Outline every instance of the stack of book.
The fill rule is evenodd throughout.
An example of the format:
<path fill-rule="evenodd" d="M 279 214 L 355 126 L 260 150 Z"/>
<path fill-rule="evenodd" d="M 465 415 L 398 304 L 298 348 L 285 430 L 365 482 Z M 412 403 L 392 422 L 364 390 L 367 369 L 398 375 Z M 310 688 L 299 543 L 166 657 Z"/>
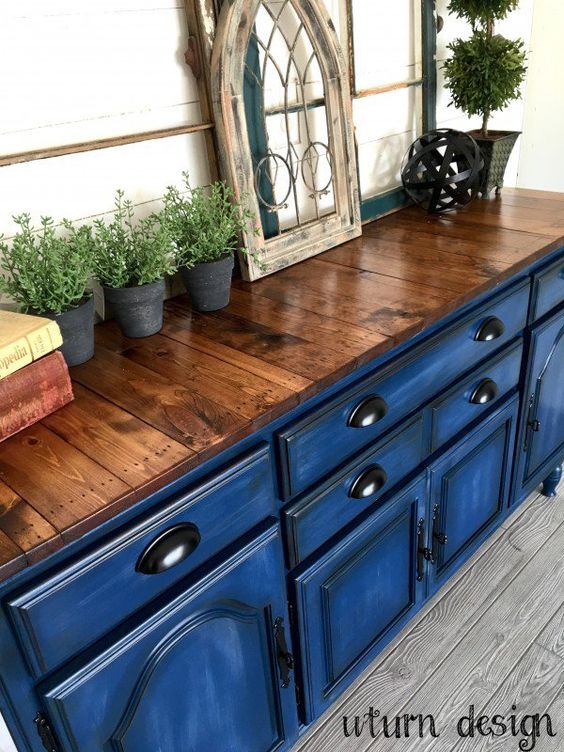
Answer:
<path fill-rule="evenodd" d="M 63 343 L 58 325 L 49 319 L 0 310 L 0 441 L 35 423 L 71 401 L 73 397 L 72 388 L 67 365 L 62 354 L 56 350 Z"/>

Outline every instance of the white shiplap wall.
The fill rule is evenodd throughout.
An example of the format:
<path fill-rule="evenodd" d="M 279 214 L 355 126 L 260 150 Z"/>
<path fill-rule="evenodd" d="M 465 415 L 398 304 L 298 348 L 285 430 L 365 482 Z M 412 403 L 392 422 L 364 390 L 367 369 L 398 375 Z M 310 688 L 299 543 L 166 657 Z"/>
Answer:
<path fill-rule="evenodd" d="M 99 0 L 94 4 L 79 0 L 6 0 L 0 8 L 0 91 L 0 155 L 201 122 L 196 83 L 182 56 L 187 45 L 187 26 L 182 0 Z M 209 179 L 203 136 L 192 134 L 58 157 L 0 168 L 0 232 L 10 236 L 14 230 L 11 215 L 28 210 L 37 221 L 42 214 L 79 220 L 110 212 L 115 188 L 122 187 L 144 211 L 153 208 L 167 185 L 178 181 L 181 171 L 188 168 L 195 183 L 205 183 Z M 397 0 L 391 15 L 389 4 L 372 0 L 354 0 L 356 59 L 358 87 L 371 87 L 418 75 L 421 63 L 417 0 Z M 362 196 L 377 195 L 399 184 L 399 162 L 420 124 L 420 93 L 414 89 L 381 95 L 354 103 L 361 169 Z M 347 31 L 342 0 L 326 0 L 345 48 Z"/>
<path fill-rule="evenodd" d="M 201 122 L 196 83 L 182 57 L 187 44 L 187 24 L 180 0 L 99 0 L 94 4 L 79 0 L 6 0 L 0 9 L 0 99 L 3 105 L 0 115 L 0 155 Z M 170 182 L 178 182 L 182 169 L 189 169 L 196 183 L 208 181 L 203 135 L 195 134 L 156 140 L 30 162 L 0 168 L 0 231 L 9 236 L 14 230 L 10 215 L 29 210 L 36 219 L 43 213 L 78 220 L 111 211 L 115 188 L 121 187 L 139 204 L 149 209 Z"/>

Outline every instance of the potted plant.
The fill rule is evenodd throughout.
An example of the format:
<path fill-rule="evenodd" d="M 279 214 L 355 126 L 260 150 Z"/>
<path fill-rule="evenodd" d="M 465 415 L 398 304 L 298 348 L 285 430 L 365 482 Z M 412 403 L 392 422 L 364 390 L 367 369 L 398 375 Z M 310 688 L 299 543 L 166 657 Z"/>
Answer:
<path fill-rule="evenodd" d="M 0 267 L 4 273 L 0 278 L 0 291 L 8 294 L 19 304 L 23 312 L 46 317 L 55 320 L 59 326 L 63 340 L 61 350 L 69 367 L 90 360 L 94 353 L 94 301 L 89 285 L 93 270 L 92 255 L 92 235 L 89 227 L 75 228 L 69 220 L 62 220 L 66 233 L 58 232 L 51 217 L 42 217 L 39 231 L 33 227 L 30 214 L 24 213 L 13 218 L 19 229 L 9 245 L 0 238 Z"/>
<path fill-rule="evenodd" d="M 491 113 L 504 109 L 511 101 L 520 98 L 520 88 L 526 72 L 526 56 L 523 39 L 509 40 L 495 32 L 495 22 L 504 18 L 518 6 L 518 0 L 450 0 L 449 11 L 470 22 L 473 32 L 468 40 L 456 39 L 448 47 L 451 54 L 444 64 L 446 85 L 452 96 L 452 103 L 470 116 L 479 115 L 482 119 L 481 129 L 470 132 L 480 146 L 485 164 L 480 177 L 480 193 L 486 199 L 493 188 L 498 192 L 503 187 L 504 175 L 513 148 L 519 136 L 520 131 L 490 131 L 488 127 Z"/>
<path fill-rule="evenodd" d="M 157 332 L 162 328 L 165 284 L 165 276 L 174 273 L 175 269 L 170 238 L 165 226 L 155 213 L 135 223 L 133 204 L 125 198 L 123 191 L 119 190 L 116 195 L 113 219 L 109 224 L 100 219 L 94 221 L 94 260 L 96 275 L 103 288 L 105 300 L 124 335 L 133 338 L 148 336 Z"/>
<path fill-rule="evenodd" d="M 209 187 L 191 187 L 188 173 L 183 173 L 186 190 L 184 195 L 175 187 L 169 187 L 164 197 L 163 219 L 169 230 L 175 250 L 175 257 L 194 308 L 200 311 L 211 311 L 221 309 L 229 304 L 232 272 L 234 267 L 234 253 L 238 245 L 238 233 L 246 229 L 249 223 L 255 226 L 255 215 L 235 199 L 234 192 L 222 181 L 215 182 Z"/>

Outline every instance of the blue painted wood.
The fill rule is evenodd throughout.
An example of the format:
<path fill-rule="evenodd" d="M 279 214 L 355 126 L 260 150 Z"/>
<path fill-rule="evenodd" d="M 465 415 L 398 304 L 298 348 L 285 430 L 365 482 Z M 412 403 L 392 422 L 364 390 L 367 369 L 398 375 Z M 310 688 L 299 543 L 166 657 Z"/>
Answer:
<path fill-rule="evenodd" d="M 420 415 L 357 458 L 327 484 L 294 503 L 283 512 L 288 538 L 288 553 L 291 568 L 304 559 L 356 517 L 366 510 L 420 464 L 428 452 L 425 442 L 423 417 Z M 365 499 L 351 498 L 349 494 L 356 479 L 375 464 L 384 469 L 387 479 L 382 489 Z"/>
<path fill-rule="evenodd" d="M 90 553 L 69 564 L 11 599 L 9 608 L 34 675 L 40 676 L 51 670 L 98 639 L 130 615 L 267 517 L 276 513 L 269 447 L 262 443 L 256 450 L 241 457 L 195 487 L 171 499 L 156 513 L 138 522 Z M 149 576 L 136 572 L 137 561 L 148 545 L 163 532 L 180 523 L 192 523 L 200 530 L 201 543 L 187 559 L 166 572 Z"/>
<path fill-rule="evenodd" d="M 531 321 L 535 321 L 543 316 L 553 309 L 564 303 L 564 258 L 560 258 L 554 263 L 553 263 L 544 270 L 534 275 L 533 280 L 532 302 L 531 309 Z"/>
<path fill-rule="evenodd" d="M 524 402 L 525 413 L 521 449 L 520 475 L 522 487 L 526 489 L 541 480 L 564 459 L 564 311 L 560 311 L 548 320 L 535 326 L 532 331 L 531 343 L 530 364 Z"/>
<path fill-rule="evenodd" d="M 558 487 L 563 475 L 563 469 L 562 465 L 558 465 L 544 480 L 542 489 L 543 495 L 549 498 L 556 496 Z"/>
<path fill-rule="evenodd" d="M 410 205 L 413 203 L 403 188 L 399 187 L 380 195 L 364 199 L 361 203 L 361 220 L 364 222 L 372 221 L 382 216 Z"/>
<path fill-rule="evenodd" d="M 425 512 L 425 483 L 419 480 L 372 515 L 330 551 L 296 577 L 296 593 L 302 666 L 305 688 L 306 714 L 309 722 L 322 713 L 415 612 L 423 600 L 423 583 L 417 581 L 416 563 L 418 522 Z"/>
<path fill-rule="evenodd" d="M 0 693 L 2 710 L 9 704 L 14 720 L 11 725 L 24 740 L 21 752 L 42 752 L 30 720 L 41 707 L 52 713 L 65 750 L 160 748 L 146 731 L 142 691 L 134 695 L 136 686 L 166 698 L 162 703 L 182 715 L 181 734 L 189 717 L 193 728 L 185 732 L 198 734 L 197 749 L 226 749 L 228 735 L 214 736 L 216 728 L 209 715 L 199 715 L 194 723 L 194 700 L 206 690 L 196 683 L 194 692 L 172 693 L 183 681 L 177 664 L 203 665 L 206 654 L 215 656 L 209 670 L 209 689 L 226 707 L 228 720 L 236 714 L 249 728 L 233 730 L 238 748 L 254 750 L 253 744 L 278 745 L 272 740 L 286 736 L 279 750 L 289 748 L 297 728 L 294 691 L 280 690 L 274 660 L 271 621 L 275 611 L 285 610 L 284 572 L 278 542 L 267 566 L 263 552 L 270 544 L 265 542 L 262 524 L 251 534 L 261 536 L 250 544 L 250 535 L 226 550 L 223 543 L 221 558 L 202 557 L 197 570 L 188 565 L 180 578 L 143 595 L 129 612 L 129 585 L 122 585 L 118 589 L 108 576 L 107 597 L 115 597 L 119 592 L 116 617 L 110 612 L 105 624 L 96 614 L 92 619 L 100 630 L 66 654 L 62 647 L 51 665 L 57 672 L 39 686 L 23 663 L 4 611 L 0 611 L 0 674 L 6 691 Z M 420 389 L 427 395 L 420 398 L 427 405 L 445 388 L 453 393 L 466 383 L 477 364 L 494 364 L 501 347 L 519 335 L 527 306 L 529 278 L 521 275 L 496 295 L 484 294 L 388 355 L 360 368 L 347 378 L 102 526 L 68 548 L 18 576 L 0 590 L 3 604 L 35 589 L 39 580 L 50 579 L 72 587 L 70 581 L 56 580 L 58 574 L 76 572 L 82 585 L 60 600 L 62 621 L 81 616 L 76 604 L 89 597 L 87 568 L 83 573 L 77 563 L 88 558 L 94 571 L 100 563 L 96 558 L 98 551 L 110 557 L 112 542 L 122 540 L 126 524 L 141 533 L 145 522 L 158 515 L 172 494 L 190 495 L 196 483 L 205 485 L 211 475 L 225 471 L 225 462 L 237 465 L 242 452 L 253 449 L 261 439 L 272 445 L 274 432 L 284 433 L 302 422 L 309 427 L 325 416 L 348 395 L 358 396 L 362 387 L 372 388 L 387 379 L 403 410 L 388 418 L 359 447 L 351 444 L 350 434 L 326 422 L 309 449 L 314 456 L 322 454 L 325 464 L 319 474 L 322 489 L 331 485 L 331 475 L 360 452 L 373 453 L 376 441 L 385 443 L 401 420 L 416 416 Z M 405 499 L 406 490 L 365 501 L 356 526 L 353 518 L 344 530 L 347 515 L 329 507 L 319 517 L 321 527 L 335 525 L 331 550 L 326 538 L 314 563 L 314 553 L 292 573 L 298 578 L 292 596 L 301 610 L 299 628 L 309 721 L 349 683 L 422 604 L 427 583 L 414 583 L 415 600 L 406 607 L 407 556 L 404 541 L 409 537 L 412 563 L 416 563 L 413 518 L 422 515 L 429 535 L 433 504 L 425 504 L 423 485 L 417 503 Z M 471 483 L 476 473 L 486 472 L 478 484 L 482 490 L 495 488 L 496 474 L 510 473 L 509 449 L 504 453 L 501 448 L 511 421 L 498 417 L 511 412 L 515 399 L 492 414 L 432 464 L 437 474 L 430 490 L 444 489 L 448 524 L 452 530 L 437 574 L 437 568 L 426 562 L 430 593 L 469 555 L 504 517 L 494 509 L 492 493 L 480 495 Z M 221 512 L 232 511 L 234 519 L 240 513 L 251 524 L 250 508 L 262 507 L 260 518 L 273 513 L 273 493 L 267 499 L 252 485 L 263 474 L 272 488 L 273 465 L 250 473 L 250 484 L 233 495 L 224 495 Z M 468 339 L 494 306 L 504 299 L 507 303 L 506 337 L 492 343 L 470 343 L 450 338 L 455 330 L 471 322 Z M 249 678 L 236 674 L 235 690 L 225 697 L 231 667 L 220 661 L 230 652 L 216 653 L 223 624 L 231 640 L 242 646 L 246 662 L 251 666 L 253 711 L 249 691 L 239 689 Z M 36 645 L 23 617 L 16 627 L 37 674 L 46 670 L 38 665 L 46 646 L 43 634 Z M 197 614 L 212 614 L 225 607 L 225 617 L 212 617 L 199 629 L 196 626 L 176 641 L 174 636 L 186 624 L 197 624 Z M 185 739 L 173 736 L 177 729 L 168 716 L 163 720 L 170 736 L 167 752 L 185 748 Z M 332 636 L 329 658 L 320 654 L 319 632 L 305 630 L 315 624 Z M 534 482 L 544 479 L 561 459 L 557 451 L 546 457 Z M 325 564 L 330 586 L 315 590 L 316 574 Z M 411 381 L 394 387 L 394 377 L 401 379 L 404 366 L 413 366 Z M 556 380 L 542 402 L 548 407 L 551 395 L 563 393 Z M 76 636 L 91 629 L 90 616 L 74 628 Z M 149 655 L 163 655 L 151 675 Z M 368 614 L 359 627 L 355 602 Z M 534 328 L 532 357 L 544 319 Z M 459 465 L 448 468 L 448 459 L 459 450 Z M 379 518 L 368 538 L 361 539 L 367 525 Z M 480 344 L 480 356 L 468 357 L 468 348 Z M 382 584 L 383 602 L 369 596 Z M 409 531 L 402 510 L 411 509 Z M 545 271 L 542 262 L 528 271 Z M 452 422 L 459 420 L 458 411 L 449 413 Z M 159 698 L 152 703 L 162 715 Z M 48 631 L 45 611 L 41 628 Z M 394 570 L 396 583 L 385 573 Z M 319 496 L 320 486 L 307 496 Z M 343 547 L 350 541 L 350 558 Z M 182 703 L 190 695 L 188 711 Z M 311 671 L 318 660 L 319 671 Z"/>
<path fill-rule="evenodd" d="M 282 464 L 284 497 L 290 498 L 302 492 L 341 462 L 372 442 L 400 420 L 449 385 L 457 376 L 474 367 L 516 337 L 526 325 L 530 288 L 528 281 L 486 303 L 479 309 L 450 327 L 442 334 L 430 338 L 403 357 L 320 408 L 298 420 L 277 435 L 279 453 Z M 376 423 L 364 428 L 348 427 L 348 418 L 359 402 L 372 395 L 382 397 L 388 405 L 388 414 Z M 475 340 L 476 331 L 490 317 L 499 318 L 504 324 L 504 333 L 497 339 L 481 342 Z M 330 435 L 332 442 L 325 440 Z"/>
<path fill-rule="evenodd" d="M 141 623 L 134 624 L 126 635 L 102 652 L 69 672 L 61 672 L 40 688 L 40 693 L 66 752 L 98 752 L 112 749 L 121 752 L 268 752 L 297 737 L 297 716 L 293 679 L 288 689 L 281 688 L 273 630 L 274 619 L 281 615 L 288 624 L 282 569 L 282 556 L 277 526 L 273 526 L 193 586 L 187 588 Z"/>
<path fill-rule="evenodd" d="M 483 541 L 502 520 L 507 513 L 518 408 L 518 397 L 514 396 L 505 406 L 498 409 L 475 430 L 466 436 L 429 469 L 428 549 L 433 549 L 434 536 L 446 536 L 446 543 L 435 543 L 436 559 L 430 570 L 428 591 L 430 595 L 443 584 L 466 559 L 478 544 Z"/>
<path fill-rule="evenodd" d="M 458 434 L 462 429 L 471 424 L 501 402 L 510 392 L 518 387 L 522 364 L 523 342 L 521 338 L 516 342 L 497 356 L 491 359 L 477 369 L 467 378 L 459 382 L 431 405 L 432 419 L 432 436 L 431 443 L 433 452 Z M 472 396 L 475 391 L 486 379 L 493 381 L 497 387 L 497 396 L 492 401 L 482 404 L 472 402 Z"/>

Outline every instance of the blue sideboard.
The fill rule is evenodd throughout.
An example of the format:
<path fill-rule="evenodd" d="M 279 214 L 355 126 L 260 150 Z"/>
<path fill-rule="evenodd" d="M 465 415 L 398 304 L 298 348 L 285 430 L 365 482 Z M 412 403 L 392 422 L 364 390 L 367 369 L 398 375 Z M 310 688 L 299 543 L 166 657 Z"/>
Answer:
<path fill-rule="evenodd" d="M 547 497 L 554 493 L 564 455 L 564 251 L 556 251 L 474 299 L 382 357 L 366 364 L 198 467 L 2 585 L 0 621 L 0 706 L 20 752 L 267 752 L 289 750 L 304 730 L 328 707 L 477 548 L 542 481 Z"/>

